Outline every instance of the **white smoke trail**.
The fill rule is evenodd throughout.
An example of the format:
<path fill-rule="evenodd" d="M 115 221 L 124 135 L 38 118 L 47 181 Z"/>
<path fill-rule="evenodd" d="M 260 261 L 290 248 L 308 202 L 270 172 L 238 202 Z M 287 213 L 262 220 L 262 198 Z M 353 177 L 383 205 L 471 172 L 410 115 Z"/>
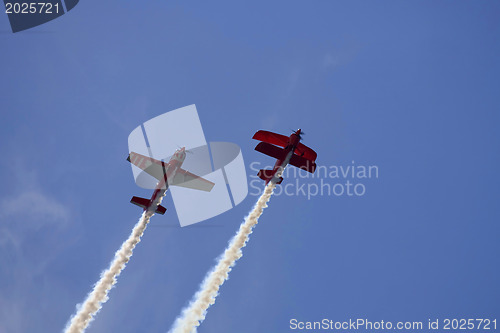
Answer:
<path fill-rule="evenodd" d="M 213 269 L 205 278 L 200 289 L 195 295 L 189 306 L 183 310 L 180 316 L 176 320 L 172 328 L 169 332 L 174 333 L 191 333 L 196 332 L 196 329 L 204 319 L 206 315 L 208 307 L 215 303 L 215 299 L 222 284 L 228 279 L 228 275 L 235 263 L 242 255 L 242 249 L 246 244 L 254 226 L 258 223 L 258 219 L 266 207 L 276 185 L 273 181 L 266 186 L 264 192 L 258 200 L 254 208 L 241 225 L 239 230 L 233 238 Z"/>
<path fill-rule="evenodd" d="M 155 214 L 149 211 L 145 211 L 138 222 L 133 229 L 129 237 L 115 254 L 115 256 L 108 269 L 102 272 L 100 280 L 95 284 L 94 288 L 82 305 L 78 308 L 77 313 L 73 316 L 65 329 L 65 333 L 80 333 L 85 331 L 89 324 L 93 319 L 96 313 L 100 310 L 102 306 L 108 299 L 108 294 L 110 290 L 116 283 L 117 279 L 132 255 L 135 247 L 140 241 L 150 219 Z M 157 200 L 159 205 L 164 195 Z"/>

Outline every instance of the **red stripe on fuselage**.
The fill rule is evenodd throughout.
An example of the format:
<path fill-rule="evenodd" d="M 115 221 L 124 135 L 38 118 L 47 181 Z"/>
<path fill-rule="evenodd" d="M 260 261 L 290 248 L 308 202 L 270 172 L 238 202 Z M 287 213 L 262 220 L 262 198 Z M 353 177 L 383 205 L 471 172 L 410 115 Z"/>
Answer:
<path fill-rule="evenodd" d="M 157 200 L 161 196 L 167 191 L 168 187 L 168 179 L 173 179 L 178 169 L 182 166 L 182 162 L 178 160 L 173 156 L 168 163 L 162 163 L 164 170 L 164 176 L 157 184 L 149 203 L 147 209 L 149 209 Z"/>

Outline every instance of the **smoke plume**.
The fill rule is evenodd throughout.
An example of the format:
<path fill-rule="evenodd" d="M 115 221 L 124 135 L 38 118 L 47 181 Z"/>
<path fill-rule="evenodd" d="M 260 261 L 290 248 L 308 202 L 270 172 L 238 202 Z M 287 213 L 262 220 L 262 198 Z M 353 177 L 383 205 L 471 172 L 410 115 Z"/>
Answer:
<path fill-rule="evenodd" d="M 200 289 L 195 295 L 189 306 L 183 310 L 180 316 L 176 320 L 170 332 L 173 333 L 191 333 L 196 332 L 196 329 L 204 319 L 206 315 L 208 307 L 214 303 L 221 285 L 228 279 L 228 275 L 235 263 L 242 255 L 242 249 L 246 244 L 252 231 L 268 202 L 276 185 L 274 181 L 269 183 L 253 209 L 240 226 L 239 230 L 232 239 L 216 265 L 208 274 L 201 285 Z"/>
<path fill-rule="evenodd" d="M 150 219 L 155 214 L 150 211 L 145 211 L 138 222 L 133 229 L 129 237 L 115 254 L 115 256 L 108 269 L 102 272 L 100 279 L 94 286 L 94 288 L 85 301 L 78 307 L 77 312 L 71 319 L 66 328 L 64 333 L 83 333 L 96 314 L 101 308 L 103 303 L 108 300 L 108 294 L 110 290 L 116 283 L 118 277 L 133 254 L 133 250 L 140 241 Z M 163 197 L 159 197 L 157 205 L 161 203 Z"/>

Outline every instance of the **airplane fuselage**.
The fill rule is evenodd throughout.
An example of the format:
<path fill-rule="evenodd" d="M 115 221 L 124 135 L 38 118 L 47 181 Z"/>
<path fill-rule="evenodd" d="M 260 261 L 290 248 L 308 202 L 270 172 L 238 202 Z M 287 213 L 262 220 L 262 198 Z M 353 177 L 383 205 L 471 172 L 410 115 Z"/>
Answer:
<path fill-rule="evenodd" d="M 272 174 L 272 178 L 266 180 L 266 185 L 273 180 L 277 181 L 276 175 L 280 169 L 284 169 L 287 165 L 297 146 L 301 139 L 300 136 L 300 128 L 297 132 L 290 135 L 289 140 L 287 146 L 283 148 L 284 152 L 284 156 L 282 158 L 278 158 L 273 168 Z"/>
<path fill-rule="evenodd" d="M 177 171 L 182 165 L 186 156 L 185 149 L 181 148 L 172 156 L 169 162 L 164 164 L 164 175 L 162 179 L 158 182 L 152 195 L 148 205 L 144 209 L 144 211 L 155 211 L 159 203 L 160 198 L 163 197 L 168 189 L 168 179 L 173 179 Z"/>

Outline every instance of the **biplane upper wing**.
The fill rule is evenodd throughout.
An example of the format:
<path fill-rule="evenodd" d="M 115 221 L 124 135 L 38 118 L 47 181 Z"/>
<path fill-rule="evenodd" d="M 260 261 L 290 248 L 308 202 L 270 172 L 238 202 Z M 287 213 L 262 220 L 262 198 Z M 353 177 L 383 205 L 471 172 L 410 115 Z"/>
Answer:
<path fill-rule="evenodd" d="M 272 144 L 278 146 L 282 147 L 286 147 L 289 141 L 289 137 L 275 133 L 263 130 L 260 130 L 254 134 L 253 139 L 254 139 Z"/>
<path fill-rule="evenodd" d="M 299 142 L 294 152 L 296 154 L 306 159 L 311 161 L 315 161 L 317 157 L 317 153 L 315 151 Z"/>
<path fill-rule="evenodd" d="M 278 146 L 283 148 L 287 146 L 289 142 L 289 137 L 275 133 L 263 130 L 260 130 L 254 134 L 253 138 L 260 141 Z M 315 151 L 299 142 L 294 152 L 295 154 L 300 156 L 306 159 L 311 161 L 315 161 L 317 157 L 317 153 Z M 256 150 L 268 155 L 272 156 L 276 158 L 276 156 L 271 155 L 266 152 L 260 150 L 256 148 Z M 271 150 L 269 148 L 265 150 Z"/>

